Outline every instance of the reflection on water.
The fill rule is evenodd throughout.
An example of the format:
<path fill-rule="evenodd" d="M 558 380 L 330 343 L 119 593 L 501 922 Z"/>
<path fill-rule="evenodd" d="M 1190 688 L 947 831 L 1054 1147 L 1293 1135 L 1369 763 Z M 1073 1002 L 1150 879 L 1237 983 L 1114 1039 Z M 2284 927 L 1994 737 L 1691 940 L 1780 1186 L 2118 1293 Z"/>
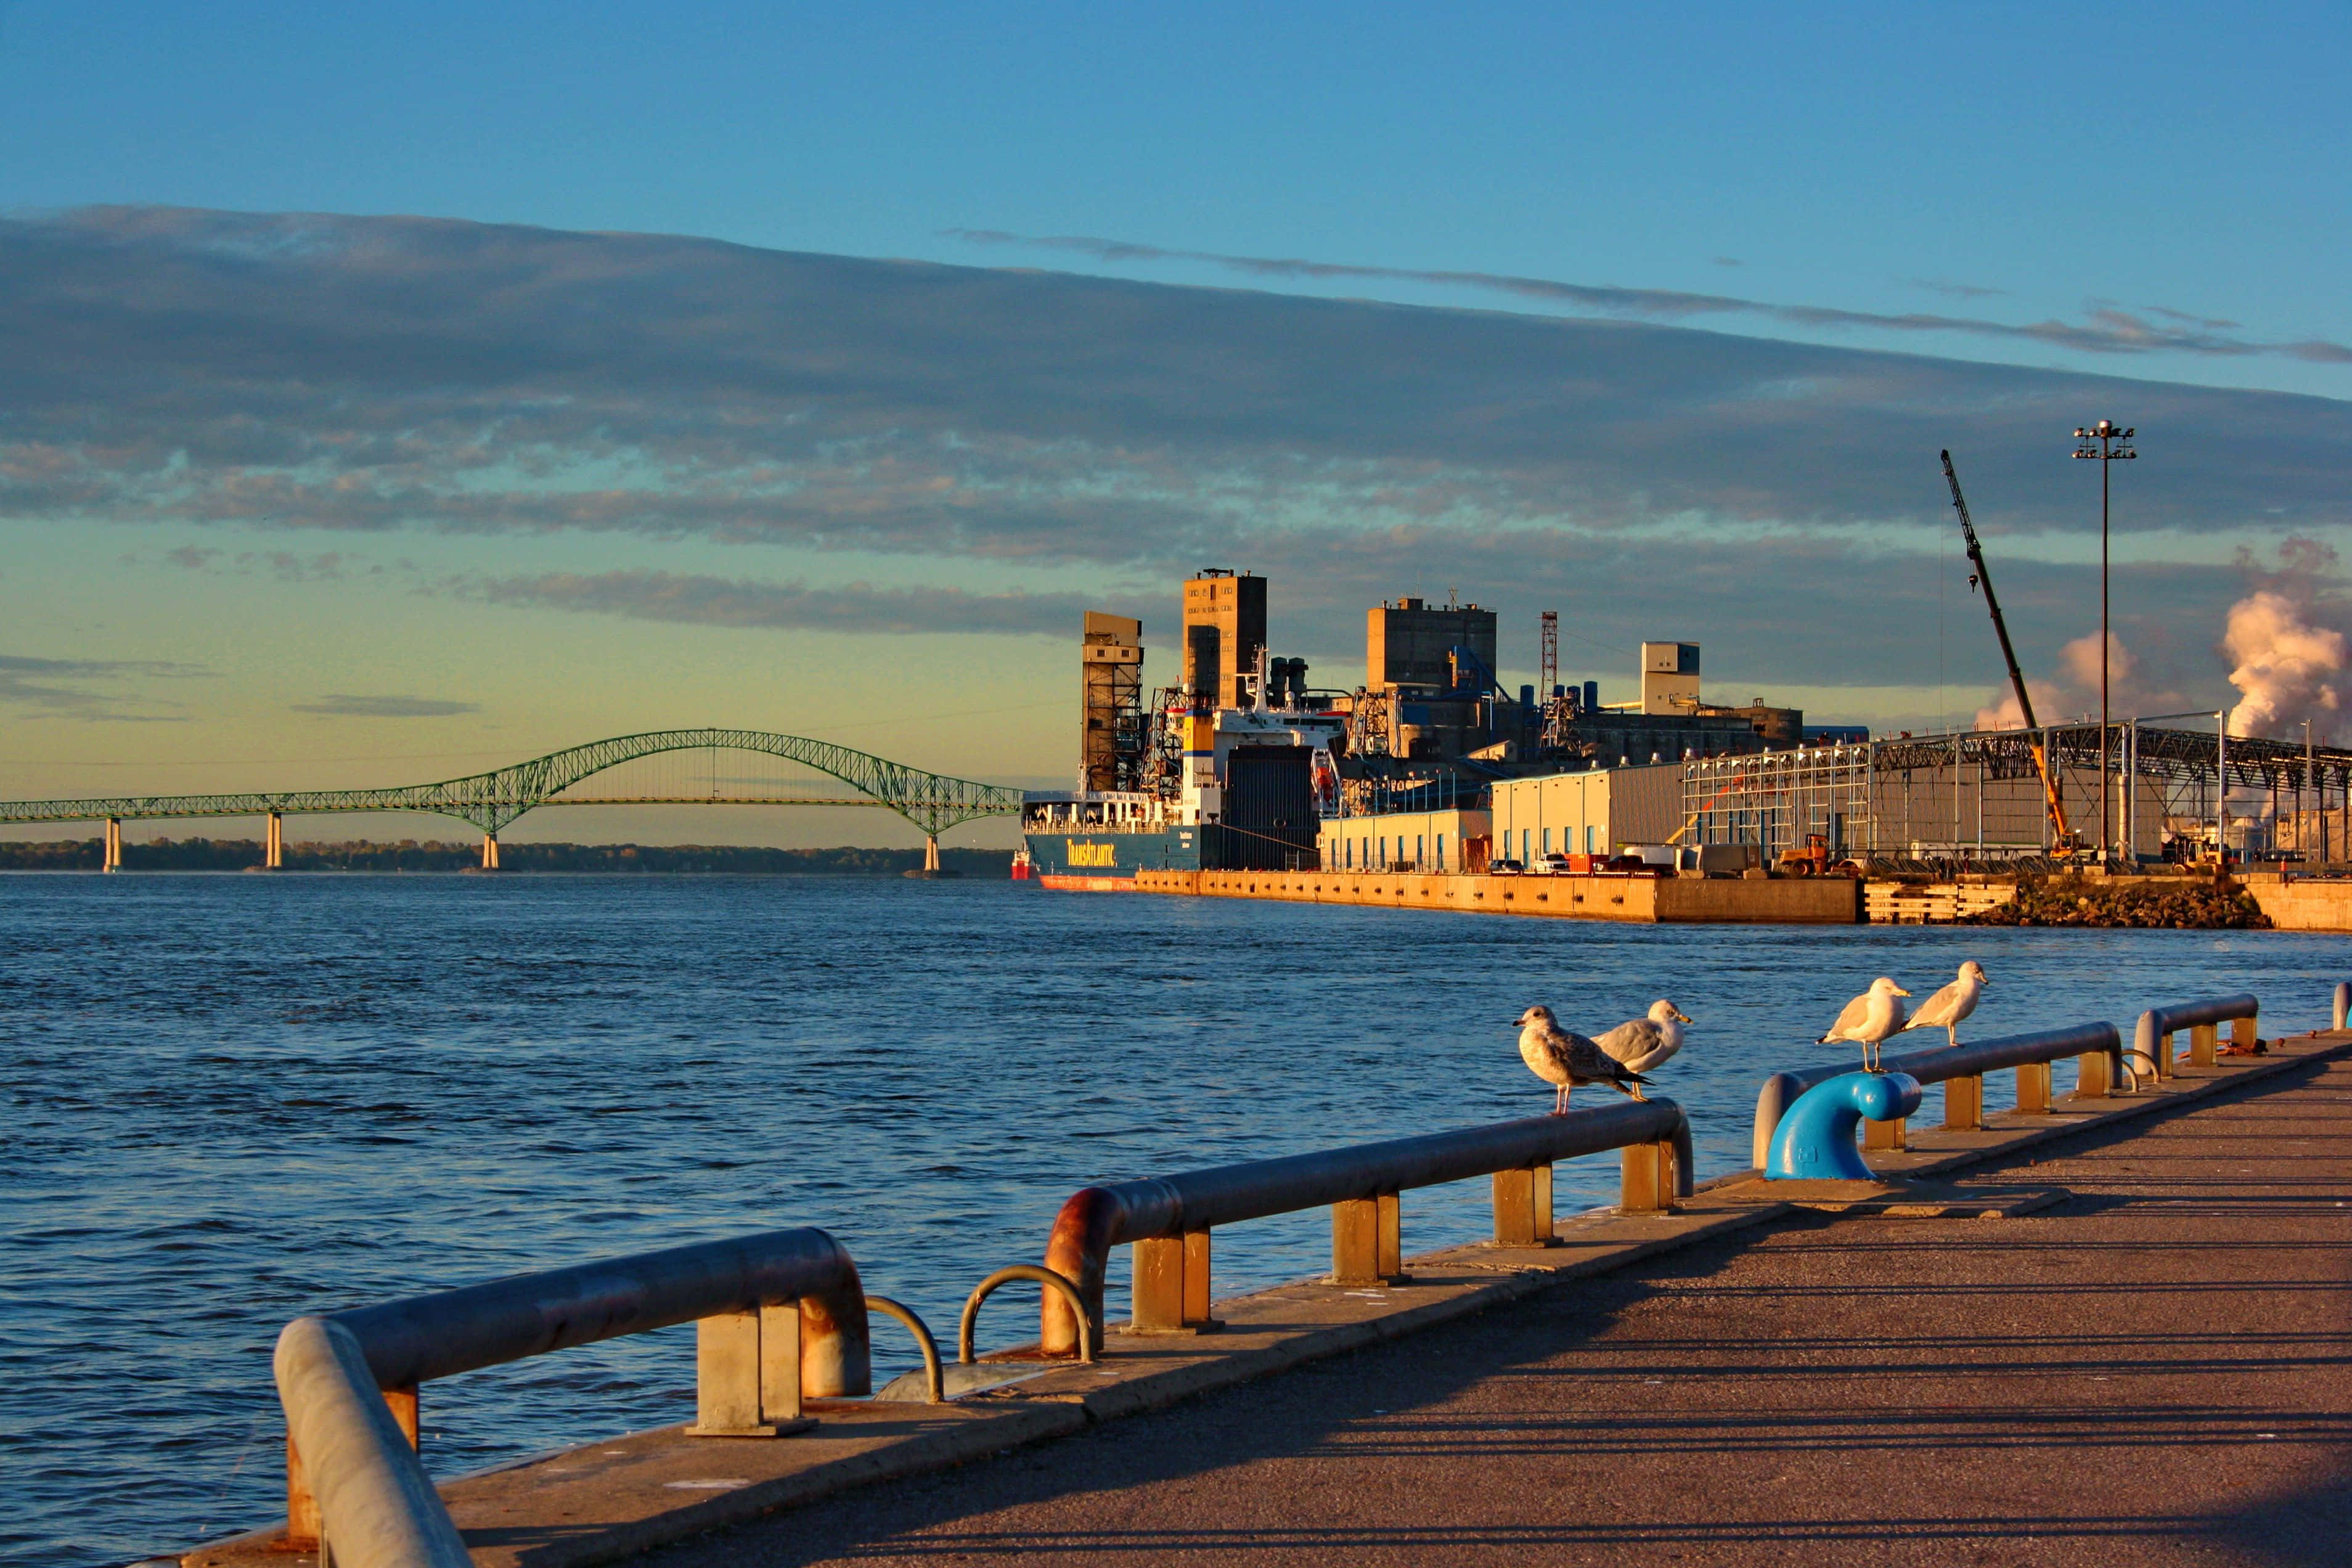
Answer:
<path fill-rule="evenodd" d="M 1591 1032 L 1670 996 L 1698 1022 L 1656 1089 L 1691 1109 L 1702 1176 L 1744 1165 L 1758 1080 L 1824 1054 L 1811 1044 L 1846 997 L 1885 972 L 1924 996 L 1966 955 L 1983 959 L 1995 985 L 1965 1038 L 2133 1013 L 2150 1001 L 2252 988 L 2293 1028 L 2323 1023 L 2328 987 L 2352 966 L 2344 940 L 2259 933 L 1649 928 L 1149 897 L 1054 895 L 1024 884 L 813 879 L 209 877 L 0 877 L 0 1034 L 10 1119 L 0 1307 L 0 1563 L 101 1565 L 266 1521 L 282 1506 L 279 1417 L 268 1373 L 270 1342 L 287 1318 L 546 1266 L 761 1228 L 814 1223 L 845 1239 L 869 1283 L 942 1325 L 984 1271 L 1039 1256 L 1055 1208 L 1077 1185 L 1542 1111 L 1550 1093 L 1517 1063 L 1510 1019 L 1535 1000 Z M 438 1474 L 690 1415 L 692 1331 L 688 1327 L 454 1378 L 425 1391 L 427 1459 Z M 1214 1263 L 1223 1295 L 1328 1268 L 1328 1221 L 1315 1213 L 1221 1231 Z M 1480 1182 L 1405 1195 L 1407 1250 L 1481 1235 L 1489 1216 Z M 1563 1206 L 1611 1199 L 1615 1161 L 1601 1157 L 1559 1171 Z M 879 1375 L 914 1362 L 899 1330 L 877 1321 Z M 1007 1343 L 1027 1330 L 1012 1299 L 990 1322 Z"/>

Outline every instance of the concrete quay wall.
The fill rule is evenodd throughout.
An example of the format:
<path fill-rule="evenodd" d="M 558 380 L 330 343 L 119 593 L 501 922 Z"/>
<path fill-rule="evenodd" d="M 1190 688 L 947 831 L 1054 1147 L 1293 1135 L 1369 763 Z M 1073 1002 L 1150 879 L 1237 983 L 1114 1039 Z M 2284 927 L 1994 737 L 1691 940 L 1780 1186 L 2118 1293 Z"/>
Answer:
<path fill-rule="evenodd" d="M 1301 871 L 1144 871 L 1135 877 L 1137 891 L 1365 907 L 1433 910 L 1644 923 L 1769 923 L 1859 924 L 1864 920 L 1862 885 L 1848 878 L 1708 879 L 1636 876 L 1509 876 L 1305 870 Z"/>
<path fill-rule="evenodd" d="M 2352 880 L 2303 880 L 2284 881 L 2247 879 L 2243 884 L 2276 929 L 2289 931 L 2352 931 Z"/>

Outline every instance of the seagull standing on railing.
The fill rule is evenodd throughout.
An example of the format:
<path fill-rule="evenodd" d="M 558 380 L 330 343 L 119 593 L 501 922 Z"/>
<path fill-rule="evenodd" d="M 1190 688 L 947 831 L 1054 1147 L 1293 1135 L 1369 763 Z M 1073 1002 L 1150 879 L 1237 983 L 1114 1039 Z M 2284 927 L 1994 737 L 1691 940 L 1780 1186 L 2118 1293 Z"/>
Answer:
<path fill-rule="evenodd" d="M 1957 1047 L 1957 1025 L 1973 1014 L 1989 982 L 1979 962 L 1970 959 L 1960 965 L 1956 980 L 1934 993 L 1910 1018 L 1905 1028 L 1946 1027 L 1951 1047 Z"/>
<path fill-rule="evenodd" d="M 1661 999 L 1653 1005 L 1644 1017 L 1627 1021 L 1594 1037 L 1601 1052 L 1636 1074 L 1650 1072 L 1675 1055 L 1682 1047 L 1684 1035 L 1681 1026 L 1693 1021 L 1669 1000 Z"/>
<path fill-rule="evenodd" d="M 1906 1027 L 1906 1013 L 1901 999 L 1911 995 L 1890 978 L 1882 976 L 1874 981 L 1868 991 L 1848 1002 L 1829 1031 L 1815 1043 L 1851 1042 L 1862 1045 L 1864 1072 L 1883 1072 L 1880 1058 L 1884 1041 Z"/>
<path fill-rule="evenodd" d="M 1592 1039 L 1560 1027 L 1549 1007 L 1538 1004 L 1527 1008 L 1518 1018 L 1520 1055 L 1530 1071 L 1557 1089 L 1553 1115 L 1565 1114 L 1572 1087 L 1583 1083 L 1606 1081 L 1632 1098 L 1640 1099 L 1639 1088 L 1645 1080 L 1604 1053 Z"/>

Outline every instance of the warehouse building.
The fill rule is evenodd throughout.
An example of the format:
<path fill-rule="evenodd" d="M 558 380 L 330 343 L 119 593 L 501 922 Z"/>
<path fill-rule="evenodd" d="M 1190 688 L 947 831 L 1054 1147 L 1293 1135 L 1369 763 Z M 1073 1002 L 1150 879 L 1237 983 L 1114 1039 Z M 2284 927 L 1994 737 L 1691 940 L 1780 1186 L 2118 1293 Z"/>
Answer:
<path fill-rule="evenodd" d="M 1528 861 L 1549 852 L 1607 857 L 1632 844 L 1663 844 L 1677 832 L 1682 821 L 1682 768 L 1678 764 L 1664 763 L 1550 774 L 1496 782 L 1492 790 L 1493 855 Z"/>
<path fill-rule="evenodd" d="M 1492 832 L 1492 815 L 1485 810 L 1449 809 L 1328 818 L 1321 823 L 1321 866 L 1331 871 L 1477 871 L 1485 868 L 1486 845 Z"/>

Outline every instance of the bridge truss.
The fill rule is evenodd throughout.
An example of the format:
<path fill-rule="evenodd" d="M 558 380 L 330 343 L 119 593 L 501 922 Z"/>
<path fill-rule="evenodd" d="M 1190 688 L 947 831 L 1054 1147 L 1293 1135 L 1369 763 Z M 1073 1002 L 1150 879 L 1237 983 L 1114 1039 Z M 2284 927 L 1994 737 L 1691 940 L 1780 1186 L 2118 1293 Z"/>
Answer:
<path fill-rule="evenodd" d="M 524 814 L 544 805 L 649 804 L 654 797 L 563 799 L 563 793 L 597 773 L 641 758 L 674 752 L 722 749 L 761 753 L 795 763 L 841 780 L 865 799 L 793 798 L 692 801 L 698 804 L 857 805 L 888 808 L 924 832 L 930 841 L 957 824 L 985 817 L 1019 815 L 1022 791 L 929 773 L 824 741 L 758 731 L 706 728 L 647 732 L 594 742 L 483 773 L 435 783 L 390 788 L 82 798 L 0 803 L 0 824 L 357 813 L 404 812 L 438 814 L 466 821 L 491 837 Z"/>

